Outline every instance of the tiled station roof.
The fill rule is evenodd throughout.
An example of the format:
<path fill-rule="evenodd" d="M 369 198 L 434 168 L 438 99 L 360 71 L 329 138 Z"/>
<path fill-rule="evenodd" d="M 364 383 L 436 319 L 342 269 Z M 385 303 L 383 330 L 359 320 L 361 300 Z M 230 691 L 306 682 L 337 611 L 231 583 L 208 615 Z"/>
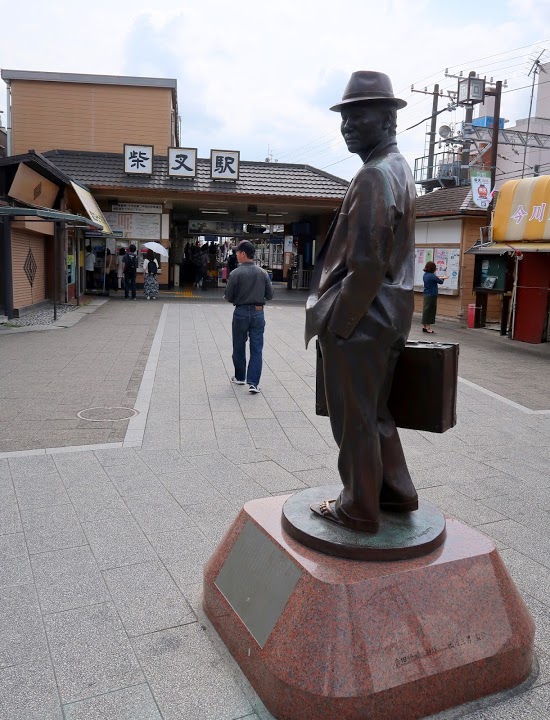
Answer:
<path fill-rule="evenodd" d="M 119 188 L 232 194 L 236 196 L 278 196 L 308 198 L 342 199 L 348 186 L 348 181 L 307 165 L 267 162 L 240 161 L 239 179 L 235 182 L 210 180 L 210 159 L 198 158 L 197 163 L 197 176 L 193 179 L 168 177 L 167 156 L 154 156 L 153 176 L 128 175 L 124 173 L 123 154 L 58 150 L 43 153 L 48 159 L 68 175 L 92 189 L 107 188 Z"/>
<path fill-rule="evenodd" d="M 422 217 L 456 215 L 486 214 L 486 210 L 483 210 L 475 205 L 472 200 L 472 194 L 470 186 L 461 186 L 453 188 L 443 188 L 421 196 L 417 197 L 416 204 L 416 213 L 417 217 Z"/>

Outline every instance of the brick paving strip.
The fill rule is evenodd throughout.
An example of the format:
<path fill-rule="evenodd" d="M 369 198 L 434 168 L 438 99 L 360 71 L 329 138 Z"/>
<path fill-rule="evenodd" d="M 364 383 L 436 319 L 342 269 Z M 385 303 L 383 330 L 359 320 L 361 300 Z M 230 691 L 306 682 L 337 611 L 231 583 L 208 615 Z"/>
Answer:
<path fill-rule="evenodd" d="M 335 449 L 327 419 L 314 416 L 314 348 L 303 349 L 303 308 L 276 304 L 268 309 L 261 396 L 250 396 L 245 388 L 231 386 L 230 306 L 219 303 L 109 303 L 71 329 L 46 333 L 30 333 L 0 338 L 0 408 L 8 410 L 8 421 L 0 414 L 0 438 L 6 438 L 6 425 L 38 413 L 41 422 L 91 407 L 124 406 L 139 409 L 146 422 L 124 421 L 99 430 L 110 435 L 117 424 L 117 447 L 66 448 L 78 426 L 52 443 L 0 459 L 0 716 L 15 720 L 184 720 L 271 720 L 269 715 L 207 623 L 200 607 L 202 566 L 245 501 L 315 485 L 338 482 Z M 493 336 L 438 322 L 438 340 L 461 341 L 458 426 L 442 436 L 403 430 L 402 436 L 412 474 L 423 497 L 494 539 L 536 620 L 539 672 L 531 687 L 504 697 L 499 705 L 480 704 L 440 716 L 492 720 L 518 716 L 541 720 L 549 715 L 550 700 L 550 396 L 547 349 L 509 345 Z"/>

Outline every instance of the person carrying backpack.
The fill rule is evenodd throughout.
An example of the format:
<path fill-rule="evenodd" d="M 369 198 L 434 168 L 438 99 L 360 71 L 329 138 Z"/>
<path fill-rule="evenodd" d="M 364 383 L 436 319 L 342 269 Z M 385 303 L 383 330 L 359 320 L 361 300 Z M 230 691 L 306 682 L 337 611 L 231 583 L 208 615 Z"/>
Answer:
<path fill-rule="evenodd" d="M 143 267 L 144 273 L 144 293 L 147 300 L 152 299 L 154 300 L 159 293 L 159 284 L 157 280 L 158 265 L 155 259 L 153 251 L 149 249 L 146 256 Z"/>
<path fill-rule="evenodd" d="M 129 252 L 124 255 L 123 262 L 123 272 L 125 280 L 125 299 L 129 299 L 130 289 L 132 293 L 132 299 L 136 301 L 136 277 L 138 265 L 138 259 L 136 255 L 136 246 L 132 243 L 129 248 Z"/>

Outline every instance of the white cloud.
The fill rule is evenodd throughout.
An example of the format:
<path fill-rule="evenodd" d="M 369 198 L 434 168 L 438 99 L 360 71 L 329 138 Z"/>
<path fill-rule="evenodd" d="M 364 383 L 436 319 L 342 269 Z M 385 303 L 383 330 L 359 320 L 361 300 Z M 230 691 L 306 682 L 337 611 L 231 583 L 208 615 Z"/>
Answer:
<path fill-rule="evenodd" d="M 511 88 L 529 84 L 524 67 L 529 58 L 529 48 L 504 54 L 508 50 L 550 38 L 550 6 L 531 0 L 506 1 L 490 0 L 482 8 L 472 0 L 445 5 L 433 0 L 387 0 L 350 0 L 342 6 L 328 0 L 279 0 L 275 3 L 261 3 L 256 0 L 157 0 L 155 4 L 139 0 L 97 0 L 91 5 L 59 0 L 46 3 L 32 0 L 20 6 L 0 0 L 0 16 L 10 17 L 10 32 L 4 33 L 0 54 L 0 66 L 5 68 L 102 74 L 156 75 L 176 78 L 185 141 L 198 147 L 203 156 L 212 146 L 240 149 L 244 159 L 264 159 L 269 146 L 284 161 L 306 162 L 349 177 L 358 166 L 354 159 L 331 165 L 347 155 L 339 136 L 339 118 L 327 108 L 340 97 L 349 74 L 355 69 L 378 69 L 390 74 L 396 93 L 405 97 L 410 105 L 398 115 L 400 131 L 431 113 L 431 97 L 410 93 L 410 84 L 454 88 L 456 81 L 444 78 L 444 68 L 474 70 L 498 77 L 508 77 Z M 503 95 L 503 114 L 512 120 L 528 114 L 528 90 Z M 400 143 L 410 159 L 424 153 L 425 127 L 400 135 Z M 0 108 L 5 108 L 5 98 L 0 96 Z"/>

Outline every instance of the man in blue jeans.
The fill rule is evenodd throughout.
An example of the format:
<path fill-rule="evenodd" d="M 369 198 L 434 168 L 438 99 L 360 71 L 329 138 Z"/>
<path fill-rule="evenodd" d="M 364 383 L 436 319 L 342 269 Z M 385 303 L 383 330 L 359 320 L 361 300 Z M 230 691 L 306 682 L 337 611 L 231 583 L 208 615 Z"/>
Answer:
<path fill-rule="evenodd" d="M 232 323 L 233 354 L 232 356 L 235 373 L 231 380 L 233 384 L 242 385 L 248 383 L 250 393 L 260 393 L 259 383 L 262 369 L 262 354 L 265 323 L 264 312 L 264 304 L 273 298 L 273 288 L 267 272 L 254 263 L 254 244 L 243 239 L 236 248 L 236 255 L 239 265 L 229 276 L 225 291 L 225 299 L 235 306 Z M 250 357 L 247 369 L 246 365 L 246 342 L 248 338 L 250 342 Z"/>

